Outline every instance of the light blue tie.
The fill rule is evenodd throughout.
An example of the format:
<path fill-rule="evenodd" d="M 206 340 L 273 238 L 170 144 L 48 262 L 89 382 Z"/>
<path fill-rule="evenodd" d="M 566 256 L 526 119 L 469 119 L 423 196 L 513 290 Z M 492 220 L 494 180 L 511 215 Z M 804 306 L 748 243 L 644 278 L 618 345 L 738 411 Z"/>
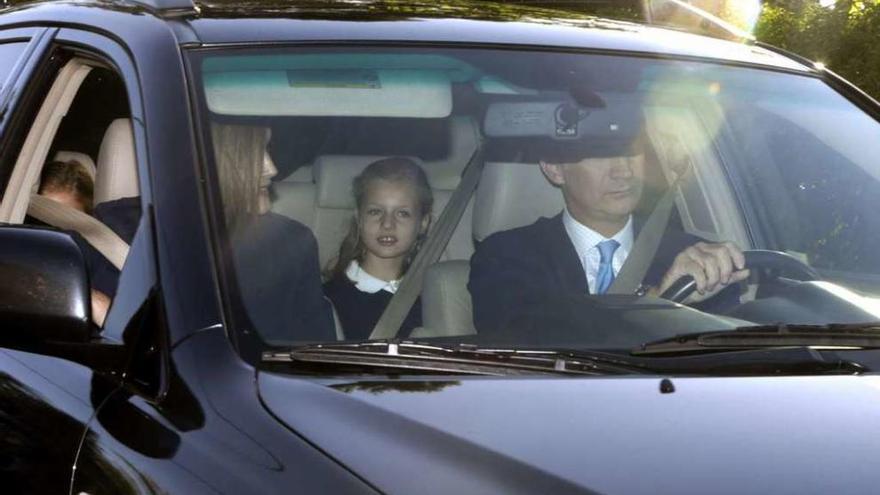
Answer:
<path fill-rule="evenodd" d="M 600 262 L 596 279 L 596 287 L 595 294 L 604 294 L 612 284 L 615 278 L 612 264 L 613 254 L 620 245 L 617 241 L 612 239 L 603 241 L 596 245 L 600 252 Z"/>

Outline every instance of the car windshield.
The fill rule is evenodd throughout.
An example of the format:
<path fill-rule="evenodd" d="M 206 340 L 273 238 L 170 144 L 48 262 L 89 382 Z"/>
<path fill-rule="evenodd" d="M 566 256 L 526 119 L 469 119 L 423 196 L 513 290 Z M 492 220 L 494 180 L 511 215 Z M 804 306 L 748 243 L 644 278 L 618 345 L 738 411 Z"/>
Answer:
<path fill-rule="evenodd" d="M 355 47 L 311 47 L 191 51 L 188 58 L 195 77 L 222 274 L 236 330 L 271 346 L 392 338 L 519 347 L 607 350 L 627 349 L 676 335 L 766 325 L 871 324 L 880 319 L 880 124 L 814 74 L 702 61 L 561 52 L 385 46 Z"/>

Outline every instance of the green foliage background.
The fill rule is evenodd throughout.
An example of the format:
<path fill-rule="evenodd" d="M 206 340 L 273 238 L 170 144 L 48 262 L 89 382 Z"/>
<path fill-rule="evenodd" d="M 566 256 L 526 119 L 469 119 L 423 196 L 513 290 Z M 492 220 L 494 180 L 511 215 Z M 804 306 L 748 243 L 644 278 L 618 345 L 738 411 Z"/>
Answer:
<path fill-rule="evenodd" d="M 819 0 L 761 0 L 762 8 L 755 27 L 751 25 L 753 21 L 744 18 L 743 5 L 757 0 L 684 0 L 692 5 L 708 12 L 744 30 L 751 30 L 757 39 L 824 64 L 876 98 L 880 100 L 880 0 L 837 0 L 824 2 L 834 5 L 822 6 Z M 638 22 L 642 19 L 642 0 L 505 0 L 506 4 L 532 5 Z M 489 0 L 494 3 L 500 0 Z"/>
<path fill-rule="evenodd" d="M 758 0 L 683 0 L 746 31 L 751 30 L 757 39 L 824 64 L 880 101 L 880 0 L 824 0 L 830 6 L 822 6 L 819 0 L 760 0 L 762 5 L 756 24 L 752 26 L 753 20 L 747 19 L 743 6 Z M 504 0 L 505 4 L 540 6 L 598 16 L 640 22 L 643 17 L 643 0 Z M 500 0 L 488 0 L 485 4 L 496 3 Z"/>
<path fill-rule="evenodd" d="M 824 64 L 876 98 L 880 99 L 880 28 L 880 0 L 839 0 L 831 7 L 822 7 L 817 0 L 767 0 L 753 32 L 758 40 L 775 45 Z"/>

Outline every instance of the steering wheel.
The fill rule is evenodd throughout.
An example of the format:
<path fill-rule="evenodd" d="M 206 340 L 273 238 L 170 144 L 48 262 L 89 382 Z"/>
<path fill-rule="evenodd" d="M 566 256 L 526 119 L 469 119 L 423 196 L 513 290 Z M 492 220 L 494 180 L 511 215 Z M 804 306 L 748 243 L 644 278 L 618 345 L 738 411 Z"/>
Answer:
<path fill-rule="evenodd" d="M 805 281 L 820 280 L 820 276 L 814 269 L 790 254 L 778 251 L 768 250 L 747 250 L 743 252 L 745 260 L 745 268 L 752 270 L 772 270 L 777 273 L 784 272 L 791 274 L 796 280 Z M 661 294 L 660 297 L 677 303 L 681 303 L 696 290 L 696 281 L 689 275 L 680 278 Z"/>

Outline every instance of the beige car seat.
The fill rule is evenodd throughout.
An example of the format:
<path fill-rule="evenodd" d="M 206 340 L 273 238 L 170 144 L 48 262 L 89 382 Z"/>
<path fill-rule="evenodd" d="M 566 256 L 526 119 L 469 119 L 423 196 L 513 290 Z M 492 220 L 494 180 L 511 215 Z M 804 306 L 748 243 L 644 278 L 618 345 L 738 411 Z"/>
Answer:
<path fill-rule="evenodd" d="M 312 229 L 318 242 L 321 267 L 326 267 L 336 255 L 352 219 L 355 207 L 351 189 L 353 179 L 370 163 L 388 156 L 354 155 L 322 155 L 317 157 L 313 165 L 301 168 L 273 186 L 275 197 L 272 207 L 273 211 L 298 221 Z M 478 129 L 470 118 L 455 117 L 450 120 L 450 148 L 446 158 L 435 161 L 423 161 L 413 158 L 424 168 L 434 195 L 434 219 L 439 216 L 459 182 L 462 171 L 478 145 Z M 473 246 L 470 222 L 462 222 L 454 233 L 441 259 L 468 259 L 473 251 Z"/>
<path fill-rule="evenodd" d="M 96 166 L 94 160 L 88 155 L 81 152 L 59 150 L 54 156 L 54 160 L 63 162 L 74 161 L 81 163 L 94 182 L 96 173 Z"/>
<path fill-rule="evenodd" d="M 537 164 L 486 162 L 474 199 L 472 225 L 475 242 L 480 242 L 493 233 L 531 224 L 540 217 L 551 217 L 562 211 L 564 205 L 561 192 L 546 180 Z M 423 287 L 422 300 L 423 327 L 413 333 L 414 337 L 462 335 L 474 334 L 471 297 L 467 287 L 470 266 L 467 260 L 453 260 L 437 262 L 427 270 Z"/>
<path fill-rule="evenodd" d="M 95 205 L 125 197 L 139 196 L 133 134 L 130 119 L 116 119 L 108 127 L 103 138 L 99 152 L 97 171 L 95 178 Z M 108 227 L 91 216 L 38 195 L 33 194 L 28 209 L 28 214 L 48 224 L 62 229 L 73 230 L 79 233 L 117 268 L 121 270 L 128 253 L 129 245 Z"/>
<path fill-rule="evenodd" d="M 97 173 L 95 178 L 94 205 L 127 197 L 136 197 L 140 195 L 137 177 L 137 166 L 131 120 L 126 118 L 121 118 L 113 121 L 105 132 L 99 151 L 97 163 Z"/>

